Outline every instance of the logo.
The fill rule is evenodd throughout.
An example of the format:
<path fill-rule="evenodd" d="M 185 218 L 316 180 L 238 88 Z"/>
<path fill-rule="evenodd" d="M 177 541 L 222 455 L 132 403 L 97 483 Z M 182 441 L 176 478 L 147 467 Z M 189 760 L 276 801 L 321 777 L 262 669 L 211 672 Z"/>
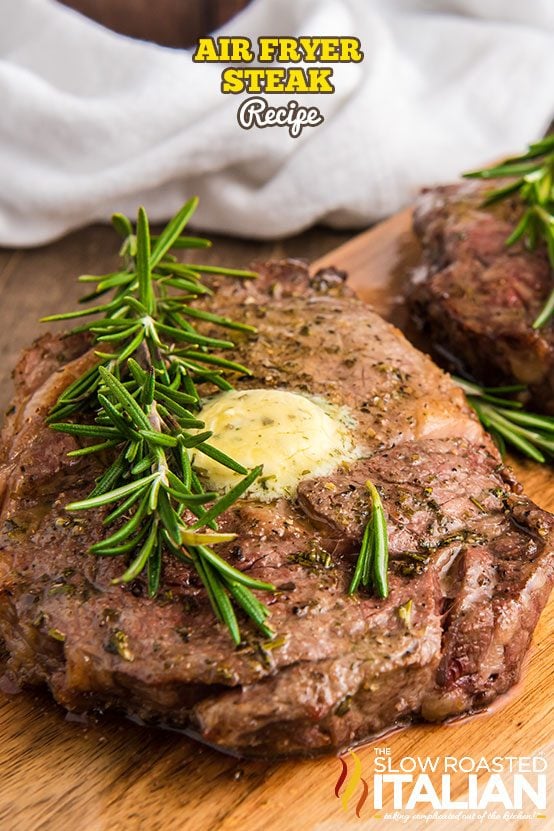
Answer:
<path fill-rule="evenodd" d="M 334 796 L 341 801 L 342 810 L 361 818 L 364 807 L 378 813 L 373 816 L 404 823 L 411 819 L 442 820 L 515 821 L 546 818 L 548 762 L 544 755 L 479 757 L 465 756 L 403 756 L 395 760 L 389 747 L 375 747 L 373 756 L 363 762 L 361 756 L 352 750 L 338 758 L 340 769 L 334 788 Z"/>

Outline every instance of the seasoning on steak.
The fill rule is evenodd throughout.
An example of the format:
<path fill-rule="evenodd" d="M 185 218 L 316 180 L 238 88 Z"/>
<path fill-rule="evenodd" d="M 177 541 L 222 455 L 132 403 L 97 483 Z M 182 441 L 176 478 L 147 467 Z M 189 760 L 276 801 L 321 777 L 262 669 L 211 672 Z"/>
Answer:
<path fill-rule="evenodd" d="M 416 204 L 413 227 L 423 246 L 423 263 L 414 273 L 408 296 L 414 317 L 428 335 L 441 362 L 450 369 L 469 372 L 476 380 L 491 385 L 518 382 L 529 386 L 533 407 L 554 415 L 554 328 L 552 321 L 538 331 L 531 328 L 552 289 L 552 272 L 544 246 L 530 252 L 521 242 L 507 248 L 506 241 L 521 216 L 521 206 L 515 198 L 484 209 L 482 205 L 484 194 L 492 188 L 490 183 L 465 182 L 457 185 L 438 187 L 423 192 Z"/>
<path fill-rule="evenodd" d="M 269 642 L 245 620 L 241 625 L 245 641 L 235 649 L 225 626 L 216 623 L 201 584 L 185 564 L 167 558 L 159 597 L 149 600 L 141 577 L 127 586 L 110 583 L 123 570 L 120 558 L 97 558 L 86 550 L 105 533 L 101 510 L 70 516 L 63 507 L 88 493 L 101 468 L 98 458 L 65 456 L 75 439 L 45 427 L 44 416 L 59 393 L 92 359 L 80 337 L 43 337 L 24 355 L 16 372 L 16 398 L 4 429 L 1 477 L 3 492 L 0 568 L 0 629 L 10 655 L 9 670 L 20 684 L 47 684 L 58 702 L 73 711 L 110 706 L 153 723 L 174 725 L 224 751 L 245 755 L 281 756 L 341 749 L 412 718 L 436 721 L 484 706 L 517 681 L 524 655 L 553 579 L 554 519 L 522 496 L 454 384 L 429 359 L 409 345 L 400 333 L 352 295 L 337 272 L 327 270 L 311 279 L 304 265 L 289 261 L 262 265 L 259 281 L 241 286 L 224 282 L 211 304 L 258 327 L 258 335 L 241 341 L 239 351 L 255 374 L 237 387 L 270 386 L 318 394 L 351 408 L 363 457 L 328 476 L 302 480 L 296 499 L 262 503 L 243 498 L 221 518 L 221 527 L 237 533 L 235 540 L 217 549 L 235 566 L 279 586 L 268 600 L 277 637 Z M 349 598 L 347 592 L 368 511 L 365 483 L 370 478 L 381 491 L 390 533 L 390 595 L 385 601 L 364 593 Z"/>

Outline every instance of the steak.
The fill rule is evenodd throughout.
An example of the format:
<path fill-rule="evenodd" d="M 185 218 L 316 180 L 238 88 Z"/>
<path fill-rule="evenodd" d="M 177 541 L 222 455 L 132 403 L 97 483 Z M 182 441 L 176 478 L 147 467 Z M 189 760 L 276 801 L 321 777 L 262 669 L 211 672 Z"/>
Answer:
<path fill-rule="evenodd" d="M 545 246 L 531 252 L 521 242 L 507 248 L 506 241 L 521 216 L 521 206 L 515 198 L 484 209 L 482 205 L 484 196 L 491 188 L 490 184 L 467 182 L 423 191 L 416 204 L 414 218 L 414 229 L 423 246 L 423 263 L 415 270 L 408 293 L 408 300 L 417 323 L 429 337 L 437 356 L 447 368 L 468 374 L 478 381 L 490 385 L 518 382 L 528 386 L 533 407 L 541 411 L 554 414 L 554 326 L 551 321 L 538 331 L 532 327 L 554 284 Z"/>
<path fill-rule="evenodd" d="M 234 566 L 279 587 L 268 599 L 276 639 L 268 640 L 243 619 L 243 642 L 235 649 L 225 627 L 216 622 L 200 582 L 184 562 L 166 558 L 159 597 L 150 600 L 141 576 L 128 585 L 111 584 L 122 571 L 122 558 L 97 558 L 87 548 L 104 535 L 103 509 L 71 516 L 63 506 L 86 495 L 101 469 L 97 457 L 66 457 L 76 440 L 46 427 L 43 418 L 59 394 L 92 360 L 88 342 L 81 336 L 43 336 L 23 356 L 15 372 L 16 394 L 3 431 L 1 479 L 3 495 L 0 540 L 0 630 L 9 654 L 8 671 L 20 685 L 48 685 L 58 703 L 76 712 L 110 707 L 153 724 L 174 726 L 220 750 L 246 756 L 282 756 L 339 750 L 413 719 L 436 721 L 484 707 L 518 679 L 526 650 L 554 578 L 554 518 L 524 497 L 454 384 L 429 358 L 411 347 L 399 332 L 351 294 L 341 273 L 329 269 L 312 276 L 301 262 L 287 261 L 261 264 L 259 280 L 243 284 L 223 280 L 208 304 L 258 327 L 258 334 L 238 338 L 238 360 L 246 361 L 254 374 L 236 381 L 239 388 L 273 387 L 325 396 L 330 402 L 351 408 L 360 458 L 326 476 L 303 478 L 294 498 L 261 503 L 244 497 L 220 517 L 220 527 L 238 536 L 218 549 Z M 349 597 L 347 593 L 369 508 L 365 483 L 369 478 L 379 490 L 387 517 L 390 543 L 389 596 L 384 601 L 364 592 Z"/>

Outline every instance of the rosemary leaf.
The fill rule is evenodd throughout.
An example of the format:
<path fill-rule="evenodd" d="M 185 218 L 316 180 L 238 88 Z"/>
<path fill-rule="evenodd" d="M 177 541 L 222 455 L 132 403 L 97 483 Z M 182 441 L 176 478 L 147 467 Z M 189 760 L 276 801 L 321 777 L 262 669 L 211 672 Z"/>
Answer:
<path fill-rule="evenodd" d="M 218 532 L 210 533 L 196 532 L 181 528 L 178 537 L 183 545 L 188 546 L 214 545 L 229 542 L 236 538 L 236 534 L 229 533 L 229 534 Z"/>
<path fill-rule="evenodd" d="M 384 598 L 388 597 L 388 578 L 387 574 L 388 564 L 388 538 L 386 520 L 382 503 L 378 491 L 369 480 L 366 485 L 370 493 L 374 512 L 372 533 L 373 547 L 372 558 L 373 556 L 373 580 L 376 592 L 379 597 Z"/>
<path fill-rule="evenodd" d="M 107 526 L 126 514 L 131 508 L 141 497 L 142 491 L 138 490 L 134 492 L 115 509 L 103 519 L 103 524 Z"/>
<path fill-rule="evenodd" d="M 371 522 L 368 521 L 365 527 L 359 554 L 358 555 L 356 566 L 352 580 L 349 587 L 348 594 L 352 595 L 357 591 L 362 579 L 370 553 L 369 543 L 371 532 Z"/>
<path fill-rule="evenodd" d="M 242 465 L 238 463 L 226 454 L 203 441 L 201 443 L 194 445 L 196 449 L 228 468 L 239 474 L 244 475 L 248 474 L 248 470 Z M 255 468 L 258 470 L 261 472 L 261 468 Z"/>
<path fill-rule="evenodd" d="M 181 529 L 179 516 L 172 507 L 166 491 L 162 489 L 159 496 L 158 503 L 158 510 L 161 521 L 170 537 L 175 544 L 179 544 Z"/>
<path fill-rule="evenodd" d="M 254 589 L 273 592 L 277 589 L 273 584 L 253 578 L 233 567 L 211 549 L 205 545 L 199 545 L 195 547 L 209 563 L 228 578 L 248 587 Z"/>
<path fill-rule="evenodd" d="M 474 383 L 453 376 L 453 380 L 464 390 L 469 404 L 475 411 L 482 424 L 491 434 L 500 451 L 504 455 L 506 446 L 510 446 L 529 458 L 539 463 L 546 463 L 546 455 L 554 459 L 554 417 L 536 414 L 524 410 L 521 401 L 518 408 L 513 407 L 514 402 L 510 399 L 500 397 L 501 393 L 509 394 L 525 392 L 525 388 L 520 385 L 511 385 L 493 388 L 481 387 Z"/>
<path fill-rule="evenodd" d="M 198 198 L 194 197 L 186 202 L 174 217 L 170 221 L 162 232 L 158 237 L 152 250 L 151 263 L 151 267 L 155 268 L 156 266 L 179 238 L 184 228 L 196 209 L 198 204 Z"/>
<path fill-rule="evenodd" d="M 126 359 L 136 352 L 143 340 L 145 335 L 143 330 L 141 329 L 123 351 L 117 355 L 116 360 L 118 364 L 126 361 Z"/>
<path fill-rule="evenodd" d="M 216 502 L 207 512 L 202 520 L 203 524 L 217 518 L 241 497 L 261 474 L 264 466 L 258 466 L 250 471 L 245 477 Z M 198 521 L 193 527 L 199 527 Z"/>
<path fill-rule="evenodd" d="M 123 417 L 117 409 L 109 400 L 106 396 L 101 393 L 98 393 L 98 400 L 109 420 L 113 424 L 114 429 L 118 430 L 123 437 L 136 438 L 140 435 Z"/>
<path fill-rule="evenodd" d="M 191 332 L 172 326 L 168 326 L 162 323 L 158 323 L 156 328 L 161 332 L 172 337 L 177 341 L 183 341 L 205 346 L 209 346 L 213 348 L 226 349 L 230 349 L 234 347 L 233 342 L 221 339 L 213 338 L 201 335 L 195 331 Z"/>
<path fill-rule="evenodd" d="M 129 414 L 138 430 L 144 429 L 149 430 L 150 424 L 147 417 L 135 400 L 129 393 L 120 381 L 111 373 L 107 371 L 104 367 L 100 366 L 99 371 L 102 380 L 122 406 Z"/>
<path fill-rule="evenodd" d="M 248 615 L 266 637 L 273 638 L 276 634 L 274 630 L 265 622 L 269 612 L 267 608 L 259 602 L 249 589 L 237 582 L 230 580 L 225 583 L 237 603 Z"/>
<path fill-rule="evenodd" d="M 114 301 L 111 303 L 89 308 L 73 312 L 52 315 L 41 318 L 39 322 L 53 322 L 73 319 L 74 318 L 88 316 L 92 314 L 103 313 L 107 313 L 117 308 L 118 304 Z"/>
<path fill-rule="evenodd" d="M 385 514 L 379 493 L 372 482 L 368 480 L 365 485 L 369 493 L 371 506 L 371 514 L 365 528 L 354 574 L 348 592 L 351 596 L 358 590 L 360 583 L 365 586 L 371 585 L 379 598 L 386 598 L 388 594 L 388 532 Z"/>
<path fill-rule="evenodd" d="M 146 526 L 144 526 L 137 535 L 128 541 L 121 544 L 103 548 L 93 552 L 96 556 L 109 557 L 113 557 L 118 556 L 136 551 L 143 541 L 146 534 Z"/>
<path fill-rule="evenodd" d="M 204 249 L 212 247 L 212 242 L 206 238 L 191 236 L 180 236 L 174 240 L 171 247 L 177 249 Z M 159 238 L 159 236 L 152 235 L 152 241 L 156 242 Z"/>
<path fill-rule="evenodd" d="M 142 520 L 146 513 L 148 502 L 147 498 L 143 497 L 137 509 L 131 519 L 126 522 L 116 531 L 110 536 L 91 546 L 90 550 L 93 554 L 99 552 L 106 548 L 113 547 L 126 539 L 137 530 L 139 529 Z"/>
<path fill-rule="evenodd" d="M 177 288 L 186 293 L 193 296 L 198 295 L 210 295 L 214 293 L 208 288 L 198 283 L 189 282 L 182 278 L 167 277 L 159 281 L 165 286 L 169 286 L 173 288 Z"/>
<path fill-rule="evenodd" d="M 533 323 L 533 329 L 537 330 L 543 328 L 552 317 L 554 313 L 554 287 L 550 293 L 541 311 Z M 551 257 L 551 262 L 554 262 L 554 257 Z"/>
<path fill-rule="evenodd" d="M 134 481 L 103 494 L 68 504 L 65 508 L 69 511 L 73 511 L 88 510 L 93 508 L 100 507 L 115 502 L 136 491 L 143 491 L 145 487 L 159 477 L 155 473 L 145 477 Z"/>
<path fill-rule="evenodd" d="M 140 207 L 138 212 L 137 223 L 137 243 L 136 268 L 139 284 L 139 297 L 148 315 L 154 314 L 154 298 L 152 288 L 150 273 L 150 234 L 148 220 L 144 208 Z"/>
<path fill-rule="evenodd" d="M 190 317 L 207 321 L 212 322 L 224 328 L 241 331 L 249 333 L 256 333 L 256 328 L 250 325 L 235 321 L 219 315 L 189 306 L 184 305 L 182 308 L 183 313 Z"/>
<path fill-rule="evenodd" d="M 61 432 L 76 436 L 110 439 L 118 437 L 118 431 L 114 428 L 88 424 L 60 423 L 54 422 L 49 425 L 51 429 Z"/>
<path fill-rule="evenodd" d="M 175 447 L 179 444 L 179 440 L 174 436 L 151 430 L 141 430 L 140 433 L 141 437 L 151 444 L 163 447 Z"/>
<path fill-rule="evenodd" d="M 203 265 L 187 263 L 187 267 L 192 270 L 204 273 L 222 275 L 243 278 L 253 279 L 258 277 L 257 273 L 252 271 L 220 267 L 208 265 Z"/>
<path fill-rule="evenodd" d="M 120 443 L 119 438 L 115 440 L 107 440 L 98 444 L 90 445 L 71 451 L 67 453 L 67 457 L 80 457 L 96 453 L 116 447 Z"/>
<path fill-rule="evenodd" d="M 127 467 L 124 454 L 120 453 L 118 457 L 114 461 L 97 481 L 95 486 L 89 496 L 93 497 L 102 495 L 113 489 L 123 477 L 126 472 Z"/>
<path fill-rule="evenodd" d="M 213 580 L 207 570 L 209 567 L 208 563 L 203 562 L 202 558 L 198 556 L 193 548 L 186 550 L 193 563 L 198 574 L 205 588 L 211 605 L 215 615 L 218 620 L 223 623 L 224 621 L 218 600 L 218 596 L 213 590 Z"/>
<path fill-rule="evenodd" d="M 137 577 L 144 568 L 157 542 L 157 535 L 158 523 L 156 518 L 151 523 L 150 531 L 146 540 L 140 549 L 136 557 L 122 576 L 113 580 L 112 584 L 124 583 L 128 583 Z"/>
<path fill-rule="evenodd" d="M 148 595 L 150 598 L 154 598 L 157 594 L 159 589 L 162 565 L 162 540 L 160 537 L 148 560 L 147 567 Z"/>
<path fill-rule="evenodd" d="M 122 237 L 126 238 L 132 235 L 133 231 L 131 223 L 129 219 L 124 215 L 120 213 L 114 213 L 112 216 L 112 224 L 117 233 Z"/>
<path fill-rule="evenodd" d="M 252 375 L 251 371 L 243 365 L 217 356 L 197 351 L 186 351 L 182 353 L 186 357 L 193 357 L 197 361 L 201 363 L 216 365 L 224 368 L 233 372 L 237 372 L 244 375 Z"/>

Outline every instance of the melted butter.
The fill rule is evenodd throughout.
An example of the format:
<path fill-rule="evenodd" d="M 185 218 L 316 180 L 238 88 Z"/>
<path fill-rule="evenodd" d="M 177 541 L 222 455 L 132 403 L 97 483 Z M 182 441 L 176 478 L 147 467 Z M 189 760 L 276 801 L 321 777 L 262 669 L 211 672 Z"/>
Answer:
<path fill-rule="evenodd" d="M 351 431 L 352 420 L 348 418 L 343 409 L 320 400 L 288 391 L 261 390 L 229 391 L 221 394 L 206 403 L 198 416 L 213 434 L 208 442 L 249 469 L 263 464 L 263 475 L 250 487 L 248 497 L 269 501 L 280 496 L 294 496 L 299 481 L 308 476 L 328 474 L 343 461 L 353 460 L 357 454 Z M 193 451 L 192 462 L 209 486 L 219 491 L 229 491 L 242 477 L 198 451 Z"/>

